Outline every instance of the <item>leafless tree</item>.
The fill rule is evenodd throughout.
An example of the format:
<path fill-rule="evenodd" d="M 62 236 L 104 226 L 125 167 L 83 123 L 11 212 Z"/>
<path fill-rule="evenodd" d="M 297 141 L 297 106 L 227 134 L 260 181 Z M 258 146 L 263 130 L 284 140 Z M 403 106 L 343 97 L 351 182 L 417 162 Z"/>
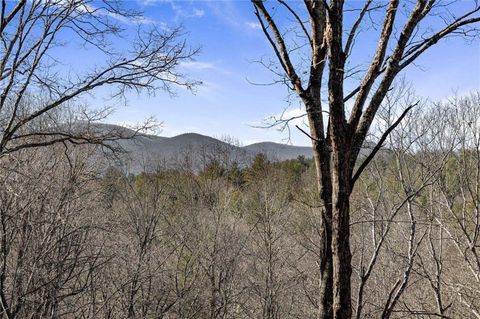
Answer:
<path fill-rule="evenodd" d="M 441 288 L 450 293 L 450 303 L 459 302 L 463 311 L 457 315 L 479 318 L 480 314 L 479 293 L 478 289 L 480 272 L 479 235 L 480 230 L 479 199 L 480 170 L 479 93 L 475 92 L 466 98 L 455 97 L 439 106 L 448 106 L 450 110 L 451 125 L 446 134 L 456 133 L 457 145 L 455 154 L 450 158 L 446 168 L 435 185 L 432 195 L 432 221 L 437 228 L 439 235 L 434 237 L 431 249 L 431 257 L 436 265 L 435 272 L 438 279 L 433 283 L 438 295 L 437 301 L 442 309 L 440 297 L 447 298 L 441 294 Z M 461 274 L 453 269 L 463 269 Z"/>
<path fill-rule="evenodd" d="M 378 110 L 397 75 L 442 38 L 457 35 L 468 37 L 476 36 L 478 31 L 475 25 L 480 19 L 478 15 L 480 7 L 476 1 L 462 3 L 460 12 L 453 12 L 453 4 L 432 0 L 420 0 L 412 2 L 392 0 L 386 5 L 376 5 L 374 1 L 366 0 L 361 7 L 347 8 L 343 0 L 319 1 L 306 1 L 302 4 L 280 1 L 273 3 L 260 0 L 252 0 L 255 11 L 264 34 L 271 45 L 280 66 L 276 72 L 297 95 L 305 106 L 310 131 L 305 133 L 311 138 L 317 170 L 317 183 L 324 208 L 321 253 L 322 257 L 319 318 L 350 318 L 352 314 L 351 299 L 351 276 L 350 225 L 349 198 L 356 181 L 377 152 L 390 132 L 395 128 L 413 105 L 408 107 L 391 126 L 356 170 L 359 154 Z M 346 93 L 347 66 L 362 27 L 371 22 L 380 24 L 377 48 L 361 79 L 351 92 Z M 282 10 L 297 24 L 301 36 L 287 35 L 283 30 L 285 26 L 277 15 L 271 12 Z M 324 85 L 323 80 L 325 72 L 327 76 L 328 121 L 324 122 L 322 96 Z M 299 47 L 306 49 L 307 63 L 297 63 Z M 345 14 L 352 11 L 358 13 L 352 25 L 348 25 Z M 435 31 L 431 19 L 439 19 L 442 24 Z M 348 112 L 345 102 L 353 100 L 353 108 Z M 379 12 L 384 12 L 384 19 L 379 22 L 373 18 L 382 16 Z M 297 45 L 301 40 L 305 45 Z M 401 18 L 402 13 L 406 15 L 405 19 Z"/>
<path fill-rule="evenodd" d="M 102 87 L 111 87 L 113 97 L 120 97 L 129 90 L 153 92 L 161 90 L 172 94 L 175 86 L 182 86 L 192 89 L 198 82 L 189 80 L 176 70 L 181 61 L 189 60 L 198 51 L 188 48 L 182 36 L 182 28 L 161 28 L 135 11 L 124 9 L 120 1 L 56 0 L 20 1 L 16 2 L 2 1 L 0 9 L 1 50 L 0 55 L 0 156 L 25 148 L 44 146 L 66 141 L 77 144 L 95 143 L 99 145 L 103 139 L 113 139 L 118 136 L 118 132 L 94 132 L 88 123 L 106 115 L 104 110 L 77 113 L 76 119 L 83 121 L 83 125 L 70 126 L 52 115 L 57 108 L 68 106 L 74 106 L 80 99 Z M 62 60 L 78 47 L 83 47 L 85 51 L 75 51 L 80 58 L 81 52 L 93 54 L 78 71 L 68 71 L 62 64 Z M 132 29 L 137 29 L 136 37 L 131 37 Z"/>
<path fill-rule="evenodd" d="M 28 150 L 18 151 L 15 157 L 10 157 L 8 161 L 2 161 L 1 172 L 2 184 L 6 186 L 2 188 L 0 218 L 2 226 L 0 243 L 1 249 L 0 301 L 2 318 L 57 318 L 63 316 L 77 316 L 88 315 L 92 303 L 90 282 L 96 272 L 105 262 L 101 243 L 94 240 L 96 227 L 88 213 L 96 210 L 94 203 L 99 200 L 93 168 L 87 161 L 90 152 L 66 150 L 61 146 L 54 151 L 41 153 Z"/>

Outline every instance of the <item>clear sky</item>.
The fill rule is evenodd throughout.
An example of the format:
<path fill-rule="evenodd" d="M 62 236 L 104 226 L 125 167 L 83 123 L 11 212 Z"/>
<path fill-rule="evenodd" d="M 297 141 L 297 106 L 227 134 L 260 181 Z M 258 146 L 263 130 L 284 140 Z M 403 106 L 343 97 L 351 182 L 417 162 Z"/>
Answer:
<path fill-rule="evenodd" d="M 272 79 L 272 75 L 254 61 L 266 56 L 272 56 L 272 51 L 260 29 L 253 12 L 253 8 L 249 1 L 173 1 L 137 0 L 128 4 L 144 11 L 147 22 L 170 25 L 183 24 L 187 32 L 190 45 L 201 47 L 201 52 L 194 61 L 183 65 L 183 70 L 193 78 L 204 81 L 195 94 L 179 89 L 175 98 L 160 93 L 155 96 L 139 95 L 128 95 L 128 106 L 119 107 L 106 121 L 112 123 L 130 123 L 139 122 L 152 115 L 158 120 L 163 122 L 163 128 L 159 135 L 172 136 L 188 132 L 193 132 L 218 137 L 227 135 L 237 138 L 245 144 L 261 141 L 283 142 L 289 135 L 285 132 L 279 132 L 274 128 L 266 129 L 254 127 L 270 116 L 278 116 L 285 109 L 293 114 L 299 113 L 298 105 L 289 105 L 286 99 L 288 92 L 284 86 L 256 86 L 248 82 L 267 82 Z M 451 38 L 440 43 L 419 59 L 417 64 L 408 68 L 404 73 L 407 80 L 412 82 L 417 94 L 433 99 L 441 99 L 450 95 L 455 91 L 461 93 L 480 88 L 480 48 L 479 41 L 467 44 L 464 40 Z M 367 50 L 375 46 L 375 37 L 379 31 L 369 30 L 358 40 L 357 49 L 360 57 L 367 58 L 371 53 Z M 309 145 L 309 140 L 293 127 L 291 143 L 295 145 Z M 103 103 L 101 96 L 90 100 L 94 105 Z M 459 6 L 467 5 L 466 2 L 459 1 Z"/>

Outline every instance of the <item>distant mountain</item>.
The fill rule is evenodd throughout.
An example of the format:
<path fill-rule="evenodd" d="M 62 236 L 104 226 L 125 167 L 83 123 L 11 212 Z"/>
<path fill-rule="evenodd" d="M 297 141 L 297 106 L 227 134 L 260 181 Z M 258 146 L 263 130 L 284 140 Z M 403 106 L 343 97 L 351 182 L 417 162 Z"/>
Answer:
<path fill-rule="evenodd" d="M 115 143 L 126 151 L 118 156 L 118 163 L 126 172 L 137 173 L 154 170 L 159 167 L 186 168 L 198 171 L 208 162 L 215 160 L 225 165 L 235 162 L 242 167 L 249 164 L 257 154 L 264 153 L 271 161 L 282 161 L 297 158 L 301 156 L 312 159 L 313 155 L 312 147 L 298 146 L 269 142 L 264 142 L 243 146 L 233 145 L 215 138 L 195 133 L 187 133 L 172 137 L 164 137 L 153 135 L 135 133 L 134 131 L 121 126 L 106 124 L 94 124 L 93 130 L 102 134 L 115 133 L 128 138 L 119 140 Z M 366 154 L 367 150 L 363 150 L 361 154 Z"/>
<path fill-rule="evenodd" d="M 271 142 L 262 142 L 253 144 L 243 147 L 245 149 L 254 153 L 261 153 L 265 154 L 269 158 L 273 160 L 283 161 L 285 160 L 297 158 L 299 156 L 303 156 L 306 158 L 313 158 L 313 151 L 311 147 L 297 146 L 290 145 Z"/>
<path fill-rule="evenodd" d="M 125 151 L 117 157 L 117 164 L 130 173 L 137 173 L 154 170 L 159 167 L 188 168 L 197 171 L 210 161 L 215 160 L 226 165 L 236 162 L 240 166 L 247 166 L 258 153 L 264 153 L 271 161 L 281 161 L 302 156 L 309 158 L 314 157 L 311 148 L 269 142 L 257 143 L 246 146 L 233 145 L 215 138 L 195 133 L 187 133 L 172 137 L 163 137 L 155 135 L 141 134 L 122 126 L 107 124 L 91 124 L 89 130 L 103 135 L 115 134 L 126 138 L 114 143 Z"/>

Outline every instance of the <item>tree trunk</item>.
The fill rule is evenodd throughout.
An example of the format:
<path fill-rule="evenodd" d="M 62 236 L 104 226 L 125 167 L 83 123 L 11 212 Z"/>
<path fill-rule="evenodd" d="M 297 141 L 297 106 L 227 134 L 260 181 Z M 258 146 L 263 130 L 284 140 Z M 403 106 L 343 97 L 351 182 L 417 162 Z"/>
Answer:
<path fill-rule="evenodd" d="M 349 163 L 348 148 L 341 147 L 335 150 L 332 159 L 332 244 L 333 266 L 333 317 L 336 319 L 344 319 L 351 318 L 352 313 L 351 308 L 351 272 L 352 274 L 350 243 L 349 244 L 350 233 L 349 206 L 351 170 Z"/>
<path fill-rule="evenodd" d="M 321 248 L 320 256 L 322 256 L 320 262 L 320 285 L 319 300 L 318 319 L 329 319 L 333 318 L 333 278 L 332 255 L 332 249 L 331 242 L 332 238 L 330 221 L 332 216 L 331 205 L 329 208 L 325 207 L 323 211 L 323 218 L 321 226 L 321 244 L 324 244 Z"/>
<path fill-rule="evenodd" d="M 351 264 L 351 256 L 349 239 L 350 235 L 349 206 L 351 172 L 348 148 L 348 142 L 338 144 L 337 149 L 328 154 L 320 154 L 320 150 L 314 146 L 314 157 L 317 170 L 318 186 L 324 208 L 322 217 L 321 230 L 321 241 L 322 245 L 320 253 L 320 284 L 318 318 L 325 319 L 333 318 L 337 319 L 351 318 L 351 275 L 352 271 Z"/>
<path fill-rule="evenodd" d="M 322 217 L 320 233 L 320 241 L 321 245 L 319 254 L 320 258 L 319 264 L 320 266 L 319 291 L 318 319 L 329 319 L 333 318 L 333 278 L 332 255 L 332 231 L 331 227 L 332 213 L 331 197 L 332 193 L 329 163 L 329 154 L 321 154 L 321 149 L 316 141 L 314 141 L 314 157 L 317 173 L 317 178 L 318 188 L 323 205 Z"/>

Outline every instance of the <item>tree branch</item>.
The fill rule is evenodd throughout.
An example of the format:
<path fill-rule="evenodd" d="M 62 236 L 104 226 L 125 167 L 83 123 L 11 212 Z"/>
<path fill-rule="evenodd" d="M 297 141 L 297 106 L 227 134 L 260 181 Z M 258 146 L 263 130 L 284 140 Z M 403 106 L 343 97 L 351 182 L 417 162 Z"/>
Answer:
<path fill-rule="evenodd" d="M 384 142 L 389 135 L 401 122 L 411 109 L 418 105 L 419 102 L 416 103 L 407 107 L 395 122 L 385 131 L 380 139 L 369 155 L 366 158 L 359 167 L 355 173 L 351 181 L 352 188 L 364 170 L 372 160 L 381 148 Z"/>
<path fill-rule="evenodd" d="M 304 90 L 302 86 L 301 79 L 297 74 L 290 59 L 286 45 L 282 36 L 276 24 L 273 19 L 264 6 L 262 0 L 251 0 L 255 8 L 255 13 L 264 33 L 271 45 L 282 67 L 285 71 L 297 92 L 300 94 L 303 94 Z M 272 31 L 275 38 L 275 42 L 270 34 L 266 25 L 262 18 L 263 17 L 266 21 L 269 27 Z"/>

